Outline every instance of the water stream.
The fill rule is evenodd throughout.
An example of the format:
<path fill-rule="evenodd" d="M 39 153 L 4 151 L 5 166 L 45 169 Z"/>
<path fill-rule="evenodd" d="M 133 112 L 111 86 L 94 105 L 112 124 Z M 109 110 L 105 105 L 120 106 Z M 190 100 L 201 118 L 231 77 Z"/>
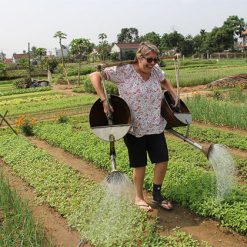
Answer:
<path fill-rule="evenodd" d="M 122 173 L 112 179 L 110 184 L 107 176 L 100 186 L 96 187 L 91 195 L 92 197 L 89 196 L 88 201 L 83 201 L 83 203 L 78 211 L 78 217 L 75 218 L 75 222 L 80 225 L 82 229 L 81 231 L 82 235 L 92 243 L 101 246 L 119 246 L 119 243 L 126 243 L 126 246 L 130 246 L 133 241 L 138 242 L 143 236 L 143 232 L 149 231 L 148 222 L 146 222 L 144 214 L 134 204 L 135 190 L 133 184 L 126 174 Z"/>
<path fill-rule="evenodd" d="M 211 149 L 208 158 L 212 166 L 215 173 L 216 179 L 216 196 L 219 201 L 222 201 L 231 191 L 235 183 L 236 173 L 236 167 L 235 162 L 233 158 L 227 149 L 227 147 L 221 144 L 214 144 Z"/>

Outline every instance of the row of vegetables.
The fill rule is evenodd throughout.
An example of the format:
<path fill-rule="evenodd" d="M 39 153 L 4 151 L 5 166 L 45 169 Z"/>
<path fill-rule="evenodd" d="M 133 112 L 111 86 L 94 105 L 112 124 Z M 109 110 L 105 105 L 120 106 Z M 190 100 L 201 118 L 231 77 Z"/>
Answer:
<path fill-rule="evenodd" d="M 187 247 L 210 246 L 206 243 L 201 243 L 175 228 L 174 232 L 171 236 L 165 237 L 160 236 L 156 228 L 156 221 L 147 214 L 141 211 L 127 200 L 111 197 L 111 200 L 107 200 L 107 190 L 98 184 L 72 169 L 66 164 L 57 161 L 51 156 L 44 151 L 33 146 L 27 139 L 22 136 L 14 136 L 9 130 L 0 130 L 0 155 L 5 162 L 12 168 L 14 172 L 34 188 L 40 200 L 48 203 L 67 219 L 70 225 L 80 231 L 83 241 L 88 242 L 96 246 L 166 246 L 170 247 L 183 246 Z M 72 148 L 75 143 L 70 143 Z M 64 123 L 59 125 L 65 127 Z M 76 145 L 83 149 L 78 143 Z M 39 126 L 36 131 L 41 127 Z"/>
<path fill-rule="evenodd" d="M 170 164 L 163 191 L 169 198 L 176 202 L 189 208 L 198 214 L 211 217 L 220 221 L 223 226 L 227 226 L 238 232 L 247 234 L 247 218 L 246 214 L 247 206 L 247 192 L 245 183 L 237 184 L 231 193 L 226 197 L 224 201 L 219 202 L 215 197 L 216 189 L 216 179 L 213 172 L 208 166 L 206 158 L 198 151 L 192 148 L 187 144 L 173 138 L 168 140 L 169 149 L 171 153 Z M 35 134 L 40 138 L 73 154 L 83 158 L 91 162 L 101 169 L 110 170 L 110 162 L 108 158 L 108 146 L 92 134 L 87 123 L 78 125 L 66 124 L 58 124 L 53 122 L 51 123 L 42 123 L 35 127 Z M 128 166 L 127 151 L 122 141 L 119 141 L 116 146 L 118 168 L 122 171 L 131 176 L 131 172 Z M 152 187 L 152 166 L 148 165 L 147 174 L 145 182 L 145 188 L 150 191 Z"/>

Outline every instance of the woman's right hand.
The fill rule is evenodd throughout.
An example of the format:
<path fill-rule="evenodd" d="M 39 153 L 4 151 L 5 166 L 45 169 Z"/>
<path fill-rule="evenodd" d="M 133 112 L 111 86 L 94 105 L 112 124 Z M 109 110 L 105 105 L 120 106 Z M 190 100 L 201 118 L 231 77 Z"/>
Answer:
<path fill-rule="evenodd" d="M 104 113 L 105 113 L 108 118 L 109 116 L 108 117 L 109 112 L 108 114 L 108 108 L 106 99 L 102 101 L 103 109 L 104 109 Z M 110 112 L 114 112 L 114 110 L 111 104 L 109 103 Z"/>

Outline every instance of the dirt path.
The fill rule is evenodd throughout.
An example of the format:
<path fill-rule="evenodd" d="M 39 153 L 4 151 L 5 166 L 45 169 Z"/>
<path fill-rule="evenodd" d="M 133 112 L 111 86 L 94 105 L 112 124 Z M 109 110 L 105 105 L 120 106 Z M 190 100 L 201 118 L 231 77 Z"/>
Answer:
<path fill-rule="evenodd" d="M 174 210 L 170 212 L 165 211 L 161 209 L 155 209 L 152 214 L 154 217 L 157 216 L 159 217 L 159 224 L 163 226 L 164 230 L 161 234 L 167 235 L 171 234 L 172 229 L 178 227 L 182 230 L 192 235 L 194 239 L 207 241 L 210 244 L 215 247 L 230 247 L 234 246 L 239 247 L 243 247 L 247 246 L 247 238 L 236 233 L 231 233 L 228 229 L 224 228 L 218 226 L 218 222 L 198 216 L 192 213 L 188 210 L 178 205 L 175 205 Z M 84 175 L 97 182 L 101 182 L 105 177 L 106 173 L 98 169 L 91 165 L 87 162 L 72 155 L 62 150 L 62 149 L 51 146 L 45 142 L 32 138 L 28 139 L 36 146 L 43 149 L 50 154 L 57 160 L 65 163 L 70 166 Z M 151 201 L 151 196 L 148 192 L 146 195 L 148 201 Z"/>
<path fill-rule="evenodd" d="M 31 187 L 19 177 L 0 159 L 0 168 L 3 172 L 5 178 L 7 178 L 12 189 L 16 190 L 20 197 L 28 202 L 28 205 L 31 210 L 32 214 L 37 221 L 43 223 L 46 237 L 47 239 L 51 239 L 52 243 L 57 247 L 76 247 L 80 239 L 80 234 L 76 231 L 70 228 L 66 220 L 57 212 L 53 209 L 47 204 L 43 203 L 43 204 L 38 203 L 38 199 L 33 188 Z"/>
<path fill-rule="evenodd" d="M 72 85 L 64 85 L 58 84 L 54 84 L 53 83 L 52 88 L 53 91 L 65 94 L 69 96 L 77 96 L 80 94 L 76 93 L 75 93 L 72 91 L 74 86 Z"/>

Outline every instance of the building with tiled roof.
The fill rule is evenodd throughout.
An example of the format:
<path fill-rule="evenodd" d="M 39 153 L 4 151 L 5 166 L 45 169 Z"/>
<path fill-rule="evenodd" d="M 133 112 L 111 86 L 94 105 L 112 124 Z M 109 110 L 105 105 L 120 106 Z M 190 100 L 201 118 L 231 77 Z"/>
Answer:
<path fill-rule="evenodd" d="M 6 63 L 12 63 L 13 61 L 13 59 L 11 58 L 5 58 L 4 61 Z"/>
<path fill-rule="evenodd" d="M 14 53 L 13 56 L 12 60 L 13 58 L 13 63 L 17 63 L 20 59 L 29 59 L 29 54 L 27 53 L 22 54 L 18 54 Z"/>
<path fill-rule="evenodd" d="M 112 46 L 110 54 L 117 53 L 119 54 L 119 58 L 120 60 L 124 59 L 127 53 L 131 53 L 135 54 L 139 46 L 139 43 L 116 43 Z"/>

